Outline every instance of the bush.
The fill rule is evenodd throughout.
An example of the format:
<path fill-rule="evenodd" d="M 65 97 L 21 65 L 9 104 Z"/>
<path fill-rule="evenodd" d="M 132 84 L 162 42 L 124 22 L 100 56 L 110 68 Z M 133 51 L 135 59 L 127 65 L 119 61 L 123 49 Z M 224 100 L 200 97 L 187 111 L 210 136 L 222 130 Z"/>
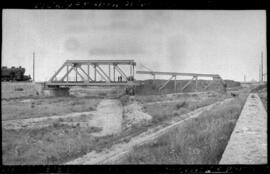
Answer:
<path fill-rule="evenodd" d="M 54 122 L 53 125 L 54 128 L 60 127 L 62 125 L 60 123 L 56 122 Z"/>
<path fill-rule="evenodd" d="M 186 105 L 185 101 L 181 103 L 178 103 L 176 106 L 177 111 L 179 108 L 180 110 L 180 108 L 185 106 Z"/>
<path fill-rule="evenodd" d="M 90 106 L 88 110 L 90 111 L 94 111 L 95 109 L 94 108 Z"/>
<path fill-rule="evenodd" d="M 120 97 L 120 101 L 124 107 L 125 106 L 129 103 L 129 96 L 128 95 L 124 95 Z"/>

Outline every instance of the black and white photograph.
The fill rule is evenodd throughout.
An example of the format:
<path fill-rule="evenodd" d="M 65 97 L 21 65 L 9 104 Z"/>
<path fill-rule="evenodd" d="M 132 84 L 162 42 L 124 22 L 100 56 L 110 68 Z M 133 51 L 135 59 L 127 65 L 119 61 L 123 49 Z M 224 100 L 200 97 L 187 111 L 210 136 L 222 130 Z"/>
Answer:
<path fill-rule="evenodd" d="M 188 165 L 198 164 L 225 165 L 248 165 L 267 164 L 267 57 L 266 34 L 266 10 L 169 10 L 81 9 L 2 9 L 1 98 L 2 163 L 7 166 L 20 165 L 88 165 L 165 164 Z"/>

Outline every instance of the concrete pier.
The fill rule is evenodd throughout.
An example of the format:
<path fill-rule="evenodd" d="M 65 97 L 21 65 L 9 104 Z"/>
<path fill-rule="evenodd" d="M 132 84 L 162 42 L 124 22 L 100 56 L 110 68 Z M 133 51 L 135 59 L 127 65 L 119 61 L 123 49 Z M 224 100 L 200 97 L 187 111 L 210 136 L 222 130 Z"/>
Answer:
<path fill-rule="evenodd" d="M 267 114 L 263 105 L 258 95 L 252 92 L 248 97 L 246 102 L 240 115 L 236 125 L 233 131 L 227 146 L 220 161 L 220 164 L 267 164 Z"/>
<path fill-rule="evenodd" d="M 54 96 L 58 97 L 63 96 L 69 96 L 69 88 L 44 88 L 43 91 L 43 95 L 46 96 Z"/>

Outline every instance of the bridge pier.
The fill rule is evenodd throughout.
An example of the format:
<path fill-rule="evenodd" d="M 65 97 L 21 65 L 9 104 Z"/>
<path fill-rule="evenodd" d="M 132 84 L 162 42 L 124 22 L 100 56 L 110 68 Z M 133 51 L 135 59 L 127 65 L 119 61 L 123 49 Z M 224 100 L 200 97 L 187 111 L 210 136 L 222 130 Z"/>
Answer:
<path fill-rule="evenodd" d="M 46 96 L 53 96 L 57 97 L 64 96 L 69 96 L 69 92 L 70 88 L 66 87 L 57 88 L 57 87 L 55 88 L 44 88 L 43 91 L 43 95 Z"/>

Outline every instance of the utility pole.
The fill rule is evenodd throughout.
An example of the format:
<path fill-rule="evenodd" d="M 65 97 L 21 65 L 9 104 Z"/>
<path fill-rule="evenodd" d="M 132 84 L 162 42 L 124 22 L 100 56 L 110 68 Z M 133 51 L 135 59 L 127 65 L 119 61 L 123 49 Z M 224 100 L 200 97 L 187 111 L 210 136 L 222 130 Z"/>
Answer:
<path fill-rule="evenodd" d="M 261 52 L 261 83 L 263 80 L 263 52 Z"/>
<path fill-rule="evenodd" d="M 33 52 L 33 83 L 35 80 L 35 52 Z"/>

